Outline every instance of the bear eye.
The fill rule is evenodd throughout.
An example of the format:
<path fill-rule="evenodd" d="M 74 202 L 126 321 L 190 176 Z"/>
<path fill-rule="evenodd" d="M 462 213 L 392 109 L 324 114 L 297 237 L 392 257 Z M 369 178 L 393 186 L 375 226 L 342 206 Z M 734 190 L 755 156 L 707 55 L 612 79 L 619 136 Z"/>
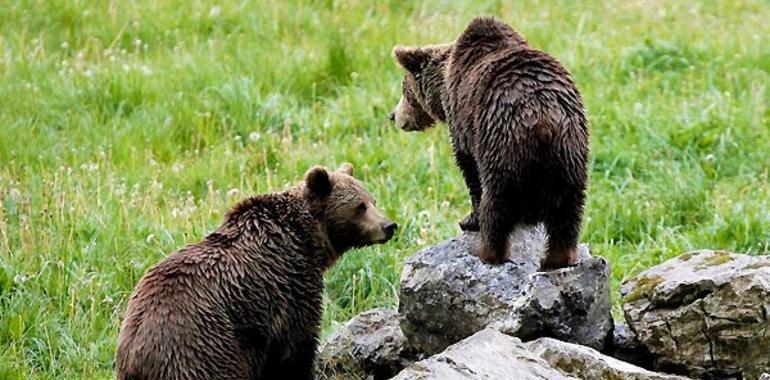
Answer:
<path fill-rule="evenodd" d="M 362 213 L 366 211 L 367 207 L 365 203 L 363 202 L 362 202 L 356 207 L 356 211 L 359 213 Z"/>

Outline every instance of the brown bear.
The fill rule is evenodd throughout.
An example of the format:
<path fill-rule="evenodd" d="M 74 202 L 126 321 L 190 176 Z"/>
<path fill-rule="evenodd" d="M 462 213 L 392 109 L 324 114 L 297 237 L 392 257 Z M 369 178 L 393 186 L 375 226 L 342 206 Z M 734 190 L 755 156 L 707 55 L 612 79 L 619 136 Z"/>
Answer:
<path fill-rule="evenodd" d="M 281 193 L 255 196 L 241 202 L 228 212 L 222 225 L 200 242 L 183 248 L 149 269 L 138 284 L 129 302 L 119 339 L 116 358 L 117 379 L 311 379 L 322 307 L 323 273 L 346 251 L 352 248 L 387 242 L 398 227 L 375 207 L 375 201 L 360 181 L 352 177 L 352 166 L 345 164 L 335 173 L 316 166 L 306 173 L 304 182 Z"/>
<path fill-rule="evenodd" d="M 460 223 L 462 230 L 481 231 L 475 253 L 485 262 L 501 263 L 509 257 L 508 236 L 517 225 L 544 222 L 548 234 L 547 253 L 541 264 L 543 268 L 558 268 L 577 264 L 576 246 L 579 235 L 585 196 L 589 147 L 588 124 L 580 95 L 569 73 L 551 56 L 533 48 L 508 25 L 493 18 L 475 18 L 453 44 L 416 47 L 395 47 L 393 53 L 398 63 L 404 68 L 403 95 L 390 117 L 398 128 L 409 131 L 424 130 L 438 121 L 448 123 L 456 162 L 461 170 L 470 193 L 473 212 Z"/>

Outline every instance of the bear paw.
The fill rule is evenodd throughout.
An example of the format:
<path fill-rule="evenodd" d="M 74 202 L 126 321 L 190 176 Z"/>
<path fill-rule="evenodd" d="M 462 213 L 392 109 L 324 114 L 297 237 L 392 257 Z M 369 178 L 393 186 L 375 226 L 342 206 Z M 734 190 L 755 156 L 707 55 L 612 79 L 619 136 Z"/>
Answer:
<path fill-rule="evenodd" d="M 569 267 L 575 266 L 580 262 L 579 258 L 575 249 L 573 249 L 563 253 L 557 253 L 549 252 L 546 256 L 541 262 L 540 270 L 543 271 L 554 270 Z"/>
<path fill-rule="evenodd" d="M 479 231 L 480 227 L 478 218 L 475 212 L 471 213 L 458 223 L 462 231 Z"/>

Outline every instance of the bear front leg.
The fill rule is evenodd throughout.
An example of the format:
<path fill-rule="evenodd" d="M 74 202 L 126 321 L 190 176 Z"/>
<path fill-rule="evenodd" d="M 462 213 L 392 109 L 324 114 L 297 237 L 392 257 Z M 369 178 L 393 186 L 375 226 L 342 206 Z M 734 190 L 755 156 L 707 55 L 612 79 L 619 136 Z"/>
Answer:
<path fill-rule="evenodd" d="M 584 198 L 583 192 L 581 192 L 564 197 L 557 207 L 551 210 L 546 217 L 545 224 L 548 237 L 546 255 L 541 264 L 541 270 L 546 270 L 562 268 L 577 265 L 579 258 L 576 251 L 580 230 Z"/>
<path fill-rule="evenodd" d="M 480 227 L 478 216 L 482 192 L 477 165 L 475 159 L 469 154 L 456 150 L 455 155 L 456 161 L 462 173 L 471 198 L 472 208 L 471 213 L 458 223 L 462 231 L 478 231 Z"/>

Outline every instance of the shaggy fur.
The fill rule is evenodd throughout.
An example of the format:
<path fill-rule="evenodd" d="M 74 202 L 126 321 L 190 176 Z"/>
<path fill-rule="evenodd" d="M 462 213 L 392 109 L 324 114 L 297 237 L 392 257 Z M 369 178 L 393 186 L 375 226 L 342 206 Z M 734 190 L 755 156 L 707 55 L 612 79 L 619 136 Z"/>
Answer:
<path fill-rule="evenodd" d="M 161 379 L 313 379 L 312 370 L 322 309 L 323 273 L 345 251 L 351 248 L 388 241 L 397 226 L 374 207 L 374 201 L 359 181 L 351 177 L 352 167 L 345 165 L 337 172 L 329 172 L 319 167 L 309 170 L 304 183 L 282 193 L 255 196 L 240 203 L 229 212 L 222 226 L 199 243 L 185 247 L 148 270 L 137 286 L 129 303 L 119 340 L 116 361 L 117 379 Z"/>
<path fill-rule="evenodd" d="M 586 189 L 589 134 L 588 125 L 580 95 L 568 72 L 552 57 L 531 47 L 509 26 L 492 18 L 475 18 L 453 44 L 412 48 L 396 47 L 393 54 L 406 72 L 402 98 L 390 117 L 400 129 L 421 131 L 440 121 L 449 125 L 456 162 L 462 171 L 474 209 L 460 224 L 463 230 L 481 230 L 476 254 L 485 262 L 499 263 L 509 259 L 508 236 L 517 225 L 544 222 L 548 233 L 547 255 L 542 264 L 542 268 L 558 268 L 577 264 L 576 246 L 579 235 Z"/>

